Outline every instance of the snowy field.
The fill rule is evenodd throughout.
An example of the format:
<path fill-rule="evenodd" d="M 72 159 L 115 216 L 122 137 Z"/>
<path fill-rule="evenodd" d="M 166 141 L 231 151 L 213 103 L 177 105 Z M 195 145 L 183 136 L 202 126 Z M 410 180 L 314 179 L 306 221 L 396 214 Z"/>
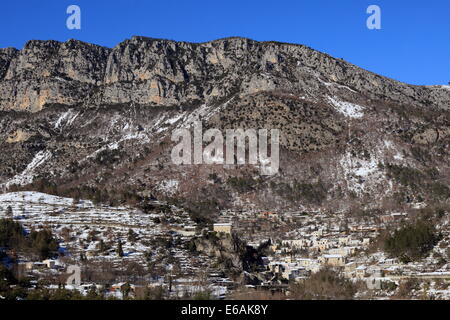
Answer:
<path fill-rule="evenodd" d="M 164 236 L 193 223 L 187 213 L 176 208 L 170 213 L 171 217 L 175 222 L 169 225 L 154 222 L 155 218 L 163 219 L 165 215 L 161 212 L 145 213 L 133 208 L 122 207 L 96 206 L 89 200 L 82 200 L 76 201 L 70 198 L 66 198 L 35 192 L 15 192 L 13 193 L 0 194 L 0 218 L 6 217 L 7 208 L 11 207 L 14 219 L 22 224 L 26 230 L 44 228 L 50 228 L 60 240 L 60 246 L 65 248 L 74 256 L 80 252 L 87 253 L 91 252 L 96 259 L 105 258 L 109 260 L 113 257 L 117 258 L 113 250 L 103 256 L 98 254 L 99 240 L 109 241 L 115 244 L 119 238 L 122 242 L 125 258 L 131 258 L 141 259 L 143 254 L 150 249 L 145 243 L 159 236 Z M 175 254 L 188 265 L 187 253 L 182 250 L 175 250 Z M 64 242 L 61 235 L 66 228 L 70 230 L 72 238 L 69 242 Z M 136 233 L 138 240 L 132 243 L 127 239 L 130 228 Z M 98 240 L 90 240 L 93 233 L 98 234 Z"/>
<path fill-rule="evenodd" d="M 100 227 L 117 226 L 140 228 L 154 227 L 152 221 L 153 216 L 141 213 L 133 209 L 122 207 L 96 206 L 90 201 L 86 200 L 81 200 L 77 202 L 70 198 L 64 198 L 36 192 L 14 192 L 0 195 L 0 210 L 4 216 L 7 207 L 10 206 L 13 210 L 14 218 L 21 221 L 25 224 L 58 225 L 87 224 Z"/>

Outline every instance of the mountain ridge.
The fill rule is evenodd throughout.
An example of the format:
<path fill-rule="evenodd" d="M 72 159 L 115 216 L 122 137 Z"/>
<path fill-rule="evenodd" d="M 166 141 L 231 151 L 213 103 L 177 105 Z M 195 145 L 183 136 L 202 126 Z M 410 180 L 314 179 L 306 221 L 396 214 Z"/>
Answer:
<path fill-rule="evenodd" d="M 398 102 L 449 109 L 450 105 L 450 91 L 437 87 L 409 85 L 360 68 L 350 63 L 300 44 L 289 44 L 270 41 L 260 42 L 245 38 L 234 37 L 215 40 L 201 43 L 181 42 L 135 36 L 109 48 L 71 39 L 65 42 L 50 40 L 30 40 L 22 50 L 0 49 L 0 109 L 40 111 L 47 102 L 74 105 L 87 100 L 93 100 L 95 104 L 126 103 L 135 103 L 143 105 L 159 105 L 196 104 L 204 100 L 211 102 L 228 97 L 231 91 L 237 91 L 243 94 L 264 90 L 289 89 L 297 92 L 311 83 L 305 83 L 304 78 L 312 76 L 329 83 L 336 83 L 376 98 L 388 96 Z M 140 98 L 131 91 L 129 84 L 142 93 Z M 78 94 L 67 94 L 74 89 L 78 90 Z M 267 73 L 271 79 L 265 79 Z"/>
<path fill-rule="evenodd" d="M 223 208 L 253 207 L 262 210 L 326 210 L 333 211 L 396 210 L 449 201 L 450 91 L 444 87 L 435 88 L 407 85 L 372 73 L 304 46 L 263 43 L 247 39 L 235 38 L 200 44 L 145 39 L 136 36 L 110 49 L 73 40 L 65 43 L 32 41 L 22 51 L 0 50 L 0 183 L 2 190 L 39 190 L 74 197 L 96 197 L 102 202 L 138 196 L 150 196 L 179 202 L 195 211 L 214 213 Z M 178 128 L 190 128 L 194 121 L 202 121 L 204 128 L 230 129 L 280 128 L 280 170 L 275 176 L 261 177 L 257 165 L 178 166 L 171 163 L 171 133 Z"/>
<path fill-rule="evenodd" d="M 420 87 L 433 87 L 446 86 L 446 84 L 420 85 L 411 84 L 397 79 L 382 75 L 382 74 L 362 68 L 355 64 L 322 51 L 300 43 L 292 43 L 274 40 L 255 40 L 250 38 L 238 36 L 229 36 L 206 41 L 201 41 L 197 42 L 191 41 L 176 40 L 164 38 L 156 38 L 148 36 L 141 36 L 135 35 L 130 38 L 122 41 L 112 47 L 101 45 L 80 40 L 73 38 L 71 38 L 65 41 L 55 40 L 45 40 L 39 39 L 29 40 L 25 43 L 24 48 L 28 46 L 31 43 L 35 42 L 39 43 L 54 42 L 59 44 L 63 44 L 69 42 L 74 42 L 86 45 L 86 44 L 100 48 L 108 49 L 112 50 L 122 44 L 132 40 L 154 41 L 176 43 L 183 43 L 195 45 L 203 45 L 216 42 L 232 40 L 246 40 L 263 44 L 270 44 L 283 45 L 306 48 L 324 55 L 328 56 L 333 59 L 341 60 L 353 66 L 364 70 L 378 76 L 411 86 Z M 6 47 L 4 48 L 0 48 L 0 51 L 5 50 L 20 51 L 23 50 L 15 47 Z"/>

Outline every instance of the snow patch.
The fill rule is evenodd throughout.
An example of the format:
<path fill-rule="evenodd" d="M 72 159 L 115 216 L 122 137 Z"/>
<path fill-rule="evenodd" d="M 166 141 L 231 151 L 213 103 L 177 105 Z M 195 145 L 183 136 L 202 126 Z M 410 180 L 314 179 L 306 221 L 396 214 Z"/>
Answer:
<path fill-rule="evenodd" d="M 179 183 L 179 181 L 177 180 L 164 180 L 160 182 L 159 182 L 157 186 L 157 189 L 160 191 L 167 193 L 168 195 L 172 195 L 175 194 L 178 189 Z"/>
<path fill-rule="evenodd" d="M 340 157 L 339 164 L 341 166 L 344 178 L 347 182 L 348 189 L 358 194 L 360 194 L 380 182 L 384 174 L 378 167 L 378 161 L 377 157 L 373 156 L 369 159 L 362 159 L 355 157 L 349 152 Z"/>
<path fill-rule="evenodd" d="M 75 113 L 71 110 L 67 111 L 62 114 L 61 115 L 54 124 L 54 129 L 63 129 L 61 128 L 65 125 L 71 125 L 76 118 L 78 117 L 79 113 L 80 112 Z"/>
<path fill-rule="evenodd" d="M 376 159 L 372 158 L 369 160 L 355 158 L 349 153 L 347 153 L 341 158 L 340 163 L 344 170 L 346 174 L 350 174 L 365 178 L 378 170 L 377 162 Z"/>
<path fill-rule="evenodd" d="M 121 143 L 128 140 L 138 140 L 141 144 L 146 143 L 150 141 L 149 137 L 144 133 L 142 132 L 138 132 L 134 133 L 129 133 L 122 136 L 118 141 L 109 143 L 105 146 L 98 149 L 86 157 L 85 160 L 91 158 L 95 156 L 100 152 L 104 151 L 105 150 L 115 150 L 119 149 L 120 143 Z"/>
<path fill-rule="evenodd" d="M 336 98 L 328 97 L 328 99 L 335 109 L 342 114 L 347 117 L 352 118 L 362 118 L 364 115 L 363 111 L 364 109 L 365 108 L 359 105 L 347 102 L 340 101 Z"/>
<path fill-rule="evenodd" d="M 53 155 L 48 151 L 42 150 L 36 154 L 32 160 L 23 172 L 17 175 L 8 181 L 4 186 L 8 188 L 12 185 L 25 185 L 33 182 L 35 173 L 34 174 L 35 169 L 45 163 Z"/>
<path fill-rule="evenodd" d="M 354 93 L 358 93 L 356 91 L 347 86 L 343 85 L 333 82 L 326 82 L 322 80 L 318 75 L 317 78 L 317 79 L 328 88 L 329 87 L 336 87 L 345 89 L 350 91 Z"/>
<path fill-rule="evenodd" d="M 176 123 L 182 118 L 185 116 L 185 113 L 180 113 L 168 118 L 161 118 L 155 123 L 154 127 L 158 128 L 157 129 L 155 133 L 158 134 L 164 132 L 165 130 L 166 132 L 169 127 L 170 126 Z"/>
<path fill-rule="evenodd" d="M 393 141 L 385 140 L 384 143 L 386 149 L 396 152 L 394 156 L 393 157 L 394 159 L 399 161 L 404 160 L 404 156 L 403 155 L 398 148 L 396 148 L 392 142 Z"/>
<path fill-rule="evenodd" d="M 394 155 L 394 159 L 399 161 L 404 160 L 404 156 L 399 152 L 398 152 Z"/>

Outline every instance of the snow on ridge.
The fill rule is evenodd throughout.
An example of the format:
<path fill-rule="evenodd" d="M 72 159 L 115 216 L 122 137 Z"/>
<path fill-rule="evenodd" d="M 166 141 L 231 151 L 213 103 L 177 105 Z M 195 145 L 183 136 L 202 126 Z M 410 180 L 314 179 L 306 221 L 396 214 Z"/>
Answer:
<path fill-rule="evenodd" d="M 186 127 L 188 127 L 196 121 L 204 120 L 208 120 L 214 112 L 214 108 L 205 104 L 203 104 L 203 105 L 193 111 L 185 117 L 184 116 L 183 121 L 179 127 L 181 128 Z"/>
<path fill-rule="evenodd" d="M 336 98 L 328 97 L 327 97 L 330 102 L 336 110 L 345 116 L 351 118 L 362 118 L 364 115 L 363 111 L 364 109 L 365 108 L 359 105 L 347 102 L 337 100 Z"/>
<path fill-rule="evenodd" d="M 424 86 L 431 89 L 436 89 L 440 90 L 438 89 L 450 90 L 450 84 L 448 85 L 430 85 Z"/>
<path fill-rule="evenodd" d="M 71 125 L 78 116 L 80 113 L 81 112 L 77 112 L 76 114 L 71 117 L 73 118 L 71 118 L 67 121 L 67 125 Z"/>
<path fill-rule="evenodd" d="M 175 129 L 188 128 L 196 121 L 206 121 L 229 104 L 234 98 L 234 96 L 218 107 L 210 105 L 204 104 L 191 112 L 186 111 L 182 111 L 172 114 L 163 114 L 159 115 L 154 119 L 152 124 L 143 132 L 136 132 L 129 123 L 127 123 L 121 127 L 123 136 L 114 140 L 109 140 L 107 144 L 94 151 L 83 159 L 83 161 L 95 157 L 100 152 L 106 150 L 115 150 L 119 148 L 121 143 L 128 140 L 137 140 L 142 144 L 150 142 L 152 138 L 169 130 L 171 127 Z M 110 127 L 113 128 L 120 119 L 117 117 L 112 119 Z M 164 137 L 163 135 L 160 139 Z"/>
<path fill-rule="evenodd" d="M 178 114 L 180 115 L 176 115 L 175 117 L 167 119 L 165 122 L 166 123 L 171 125 L 177 122 L 183 115 L 184 114 Z"/>
<path fill-rule="evenodd" d="M 71 111 L 66 111 L 68 112 L 63 113 L 57 120 L 54 125 L 54 128 L 57 129 L 61 127 L 62 122 L 66 119 L 70 112 Z"/>
<path fill-rule="evenodd" d="M 210 105 L 204 104 L 190 113 L 185 116 L 182 121 L 177 127 L 177 129 L 184 128 L 189 128 L 194 122 L 199 121 L 207 121 L 215 114 L 228 107 L 228 104 L 236 97 L 232 95 L 232 97 L 221 105 L 217 107 Z"/>
<path fill-rule="evenodd" d="M 166 118 L 166 117 L 159 118 L 153 127 L 156 128 L 155 134 L 156 133 L 157 134 L 167 131 L 168 127 L 176 123 L 182 118 L 185 116 L 185 113 L 183 112 L 184 113 L 176 114 L 174 116 Z"/>
<path fill-rule="evenodd" d="M 64 121 L 66 122 L 65 125 L 71 125 L 73 122 L 78 116 L 80 112 L 74 113 L 73 114 L 72 110 L 68 110 L 62 114 L 61 115 L 54 124 L 54 129 L 61 129 Z"/>
<path fill-rule="evenodd" d="M 339 84 L 335 82 L 327 82 L 321 79 L 319 75 L 318 77 L 316 74 L 317 79 L 328 88 L 329 86 L 334 87 L 343 88 L 350 91 L 354 93 L 358 93 L 356 91 L 347 86 Z"/>
<path fill-rule="evenodd" d="M 120 143 L 130 140 L 137 140 L 142 144 L 146 143 L 150 141 L 149 136 L 146 134 L 142 132 L 134 132 L 130 131 L 129 133 L 124 133 L 124 135 L 118 140 L 117 141 L 108 143 L 107 145 L 100 148 L 96 150 L 86 157 L 84 160 L 89 159 L 95 157 L 98 153 L 103 151 L 106 150 L 115 150 L 119 149 L 120 145 Z"/>
<path fill-rule="evenodd" d="M 212 116 L 228 106 L 228 105 L 234 98 L 234 96 L 218 107 L 211 105 L 204 104 L 190 112 L 186 111 L 181 111 L 170 116 L 165 115 L 158 117 L 156 121 L 152 126 L 155 129 L 154 134 L 159 134 L 165 132 L 172 126 L 176 129 L 189 128 L 194 122 L 199 121 L 208 121 Z"/>
<path fill-rule="evenodd" d="M 8 188 L 12 185 L 16 184 L 17 185 L 24 185 L 33 182 L 34 178 L 34 170 L 38 167 L 45 163 L 45 162 L 52 157 L 52 152 L 43 150 L 37 153 L 32 160 L 28 165 L 23 172 L 15 176 L 7 182 L 4 186 Z"/>

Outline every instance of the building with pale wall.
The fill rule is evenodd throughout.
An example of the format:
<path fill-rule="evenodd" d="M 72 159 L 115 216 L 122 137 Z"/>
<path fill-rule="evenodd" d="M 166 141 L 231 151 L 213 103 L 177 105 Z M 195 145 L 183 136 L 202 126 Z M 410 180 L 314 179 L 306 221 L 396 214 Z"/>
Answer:
<path fill-rule="evenodd" d="M 231 234 L 232 230 L 232 224 L 230 223 L 217 223 L 213 224 L 213 231 L 220 233 Z"/>
<path fill-rule="evenodd" d="M 319 258 L 320 263 L 325 264 L 323 265 L 328 265 L 336 267 L 344 266 L 346 263 L 346 258 L 340 255 L 324 255 L 320 257 Z"/>

